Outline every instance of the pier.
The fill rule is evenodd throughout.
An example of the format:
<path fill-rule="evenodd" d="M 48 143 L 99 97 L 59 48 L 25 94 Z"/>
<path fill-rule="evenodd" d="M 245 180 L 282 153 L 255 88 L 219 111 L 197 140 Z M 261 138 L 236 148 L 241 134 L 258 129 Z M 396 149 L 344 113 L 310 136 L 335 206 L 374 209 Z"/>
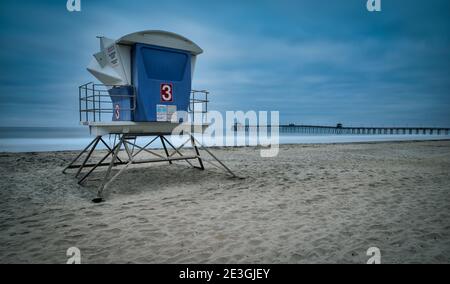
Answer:
<path fill-rule="evenodd" d="M 341 123 L 334 126 L 300 125 L 292 124 L 288 125 L 279 125 L 278 127 L 279 133 L 291 133 L 313 135 L 449 135 L 450 128 L 420 127 L 344 127 Z M 258 126 L 235 124 L 233 127 L 234 131 L 243 131 L 247 132 L 254 131 L 258 131 L 262 129 L 266 129 L 271 132 L 272 126 Z"/>

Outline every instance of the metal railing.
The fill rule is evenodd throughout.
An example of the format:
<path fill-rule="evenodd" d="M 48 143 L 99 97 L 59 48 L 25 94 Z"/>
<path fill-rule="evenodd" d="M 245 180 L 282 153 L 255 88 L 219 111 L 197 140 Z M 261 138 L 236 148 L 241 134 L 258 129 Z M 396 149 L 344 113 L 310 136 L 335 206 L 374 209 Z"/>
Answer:
<path fill-rule="evenodd" d="M 135 90 L 133 86 L 133 95 L 111 95 L 109 92 L 110 89 L 125 86 L 97 84 L 90 82 L 89 83 L 79 86 L 79 114 L 80 122 L 99 122 L 103 120 L 103 114 L 113 114 L 115 110 L 111 97 L 129 98 L 132 106 L 128 109 L 121 109 L 121 111 L 129 111 L 133 113 L 136 109 Z M 107 119 L 107 121 L 111 121 L 112 116 Z"/>
<path fill-rule="evenodd" d="M 208 111 L 208 105 L 209 101 L 208 97 L 210 94 L 208 91 L 204 90 L 192 90 L 191 95 L 189 107 L 188 111 L 191 115 L 191 120 L 194 124 L 197 123 L 204 124 L 202 123 L 207 123 L 208 117 L 207 119 Z"/>
<path fill-rule="evenodd" d="M 136 91 L 133 86 L 133 95 L 111 95 L 109 92 L 110 89 L 125 86 L 97 84 L 90 82 L 83 85 L 79 86 L 79 118 L 81 123 L 111 121 L 115 109 L 111 97 L 116 97 L 129 98 L 131 102 L 131 107 L 128 109 L 124 108 L 120 111 L 129 111 L 134 114 L 136 107 Z M 205 90 L 191 90 L 188 111 L 187 111 L 191 116 L 192 122 L 197 123 L 207 123 L 208 105 L 209 101 L 208 96 L 211 94 Z M 106 114 L 110 114 L 112 115 L 105 120 L 104 115 Z"/>

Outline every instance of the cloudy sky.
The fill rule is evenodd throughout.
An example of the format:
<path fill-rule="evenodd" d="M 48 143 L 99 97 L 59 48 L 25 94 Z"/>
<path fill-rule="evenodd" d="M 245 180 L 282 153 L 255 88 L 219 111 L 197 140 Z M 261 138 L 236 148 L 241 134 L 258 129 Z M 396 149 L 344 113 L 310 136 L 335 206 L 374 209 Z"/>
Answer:
<path fill-rule="evenodd" d="M 278 110 L 283 123 L 330 124 L 341 122 L 345 125 L 409 125 L 450 126 L 450 1 L 444 0 L 423 1 L 419 0 L 382 0 L 382 13 L 368 13 L 365 0 L 332 1 L 328 0 L 248 0 L 206 1 L 200 0 L 128 1 L 107 1 L 81 0 L 82 11 L 70 13 L 66 10 L 66 0 L 38 1 L 20 0 L 2 0 L 0 4 L 0 64 L 0 126 L 74 126 L 78 124 L 78 86 L 93 79 L 85 68 L 98 48 L 97 35 L 117 38 L 128 33 L 150 29 L 168 30 L 189 37 L 206 51 L 199 59 L 193 84 L 195 88 L 208 89 L 214 94 L 212 108 L 220 111 L 235 110 Z"/>

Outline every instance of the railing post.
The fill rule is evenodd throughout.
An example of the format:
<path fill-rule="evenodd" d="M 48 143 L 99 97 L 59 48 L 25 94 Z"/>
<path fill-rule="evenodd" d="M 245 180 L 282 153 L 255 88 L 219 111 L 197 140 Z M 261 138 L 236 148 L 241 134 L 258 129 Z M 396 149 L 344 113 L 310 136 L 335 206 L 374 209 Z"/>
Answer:
<path fill-rule="evenodd" d="M 88 85 L 86 85 L 85 88 L 85 109 L 86 117 L 86 121 L 89 121 L 88 112 L 88 97 L 87 99 L 88 93 Z"/>
<path fill-rule="evenodd" d="M 92 93 L 93 97 L 92 102 L 93 100 L 93 111 L 94 123 L 96 120 L 96 115 L 95 100 L 95 84 L 93 84 L 93 88 Z"/>
<path fill-rule="evenodd" d="M 79 119 L 81 123 L 82 119 L 82 113 L 81 106 L 82 108 L 81 99 L 81 86 L 79 86 Z"/>
<path fill-rule="evenodd" d="M 193 93 L 193 103 L 192 107 L 193 105 L 192 110 L 192 123 L 195 124 L 195 90 Z"/>
<path fill-rule="evenodd" d="M 209 122 L 208 121 L 208 98 L 209 92 L 206 91 L 205 94 L 205 123 Z"/>
<path fill-rule="evenodd" d="M 102 92 L 98 91 L 98 99 L 99 115 L 99 121 L 101 121 L 101 93 Z"/>

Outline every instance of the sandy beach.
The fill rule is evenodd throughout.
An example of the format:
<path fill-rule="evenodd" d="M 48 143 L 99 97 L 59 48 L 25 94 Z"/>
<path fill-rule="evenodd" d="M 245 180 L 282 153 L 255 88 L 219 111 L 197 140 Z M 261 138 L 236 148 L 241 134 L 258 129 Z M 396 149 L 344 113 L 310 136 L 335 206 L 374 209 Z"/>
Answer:
<path fill-rule="evenodd" d="M 106 202 L 99 204 L 91 203 L 102 176 L 98 174 L 83 187 L 78 185 L 73 172 L 62 175 L 62 170 L 78 152 L 16 153 L 0 153 L 0 263 L 63 263 L 67 262 L 66 251 L 69 247 L 78 247 L 81 251 L 82 263 L 367 263 L 367 248 L 378 247 L 381 251 L 381 262 L 386 263 L 450 263 L 450 141 L 428 141 L 424 142 L 398 142 L 321 145 L 283 145 L 277 158 L 261 158 L 259 148 L 219 148 L 213 150 L 224 162 L 245 179 L 232 179 L 207 163 L 205 172 L 190 168 L 184 163 L 134 166 L 126 171 L 107 192 Z"/>

